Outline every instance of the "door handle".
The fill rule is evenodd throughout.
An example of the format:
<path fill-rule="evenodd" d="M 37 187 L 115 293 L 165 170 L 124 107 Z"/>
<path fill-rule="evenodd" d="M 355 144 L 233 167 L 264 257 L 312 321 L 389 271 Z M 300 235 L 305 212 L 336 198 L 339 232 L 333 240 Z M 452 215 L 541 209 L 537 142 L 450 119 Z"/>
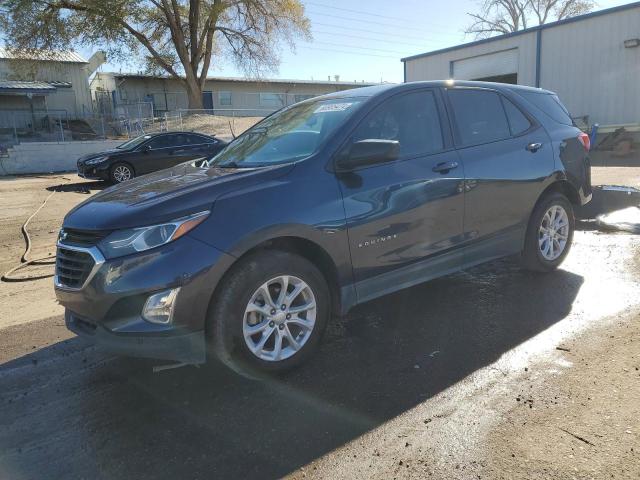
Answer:
<path fill-rule="evenodd" d="M 445 174 L 454 169 L 458 167 L 458 162 L 454 161 L 450 161 L 448 162 L 442 162 L 435 165 L 432 169 L 433 173 L 434 172 Z"/>
<path fill-rule="evenodd" d="M 526 149 L 527 150 L 533 153 L 537 152 L 542 146 L 544 144 L 540 143 L 530 143 L 525 147 Z"/>

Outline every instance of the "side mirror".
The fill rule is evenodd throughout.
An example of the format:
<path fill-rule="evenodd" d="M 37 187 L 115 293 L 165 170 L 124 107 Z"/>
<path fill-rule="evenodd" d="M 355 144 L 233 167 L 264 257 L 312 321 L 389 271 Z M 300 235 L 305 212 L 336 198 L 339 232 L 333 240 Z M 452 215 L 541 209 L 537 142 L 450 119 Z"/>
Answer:
<path fill-rule="evenodd" d="M 151 145 L 148 144 L 141 148 L 143 153 L 147 153 L 152 150 Z"/>
<path fill-rule="evenodd" d="M 394 140 L 372 139 L 366 139 L 353 143 L 344 153 L 340 155 L 336 162 L 336 170 L 342 172 L 351 171 L 359 168 L 397 160 L 400 153 L 400 143 Z"/>

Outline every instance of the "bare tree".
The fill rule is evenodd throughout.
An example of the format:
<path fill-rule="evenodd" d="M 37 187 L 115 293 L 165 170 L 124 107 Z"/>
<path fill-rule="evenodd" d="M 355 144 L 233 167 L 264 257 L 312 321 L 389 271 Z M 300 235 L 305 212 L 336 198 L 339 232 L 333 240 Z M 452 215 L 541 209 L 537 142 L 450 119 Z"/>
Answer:
<path fill-rule="evenodd" d="M 485 38 L 495 35 L 511 33 L 529 27 L 578 15 L 591 11 L 595 4 L 594 0 L 482 0 L 479 5 L 479 13 L 467 13 L 473 21 L 464 32 L 478 38 Z"/>
<path fill-rule="evenodd" d="M 310 27 L 300 0 L 0 0 L 0 31 L 6 44 L 17 52 L 23 51 L 62 48 L 81 45 L 89 45 L 104 49 L 113 61 L 137 59 L 151 71 L 161 71 L 182 81 L 187 91 L 190 108 L 202 108 L 202 91 L 213 59 L 227 57 L 248 74 L 256 75 L 275 70 L 279 62 L 278 47 L 283 41 L 293 48 L 296 37 L 310 38 Z"/>
<path fill-rule="evenodd" d="M 538 24 L 542 24 L 546 23 L 551 19 L 555 21 L 570 17 L 587 13 L 593 9 L 595 2 L 591 0 L 530 0 L 530 11 L 535 15 Z"/>
<path fill-rule="evenodd" d="M 472 24 L 466 29 L 465 33 L 474 35 L 477 38 L 482 38 L 490 36 L 494 34 L 504 34 L 513 32 L 527 27 L 526 23 L 527 19 L 525 12 L 528 4 L 528 0 L 483 0 L 480 5 L 480 13 L 476 14 L 472 13 L 467 13 L 473 20 Z"/>

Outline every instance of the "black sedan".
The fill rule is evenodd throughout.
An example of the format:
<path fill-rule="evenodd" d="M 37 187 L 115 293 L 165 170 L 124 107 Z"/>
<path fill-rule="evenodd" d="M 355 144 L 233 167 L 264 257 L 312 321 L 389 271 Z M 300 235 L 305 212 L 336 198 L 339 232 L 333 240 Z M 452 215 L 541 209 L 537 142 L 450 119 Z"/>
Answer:
<path fill-rule="evenodd" d="M 227 145 L 226 141 L 202 134 L 190 132 L 171 132 L 143 135 L 128 141 L 111 150 L 87 155 L 80 158 L 77 162 L 78 176 L 85 178 L 106 180 L 114 183 L 120 183 L 131 178 L 167 168 L 191 160 L 204 157 L 209 158 L 215 155 Z"/>

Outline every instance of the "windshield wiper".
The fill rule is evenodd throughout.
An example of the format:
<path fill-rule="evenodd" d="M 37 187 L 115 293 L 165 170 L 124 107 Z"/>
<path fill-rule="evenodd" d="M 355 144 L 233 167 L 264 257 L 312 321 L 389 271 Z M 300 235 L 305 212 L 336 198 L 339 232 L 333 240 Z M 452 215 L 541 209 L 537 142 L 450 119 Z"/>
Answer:
<path fill-rule="evenodd" d="M 222 164 L 213 165 L 214 167 L 225 168 L 239 168 L 240 166 L 234 161 L 229 161 L 231 162 L 220 163 Z"/>

